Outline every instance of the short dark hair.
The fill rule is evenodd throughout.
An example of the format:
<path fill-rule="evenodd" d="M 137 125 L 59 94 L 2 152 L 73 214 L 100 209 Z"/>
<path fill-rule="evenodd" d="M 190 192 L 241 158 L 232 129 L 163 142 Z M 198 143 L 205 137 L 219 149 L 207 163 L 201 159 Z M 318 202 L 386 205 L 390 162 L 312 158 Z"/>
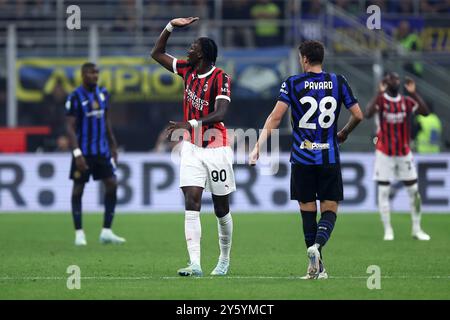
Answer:
<path fill-rule="evenodd" d="M 306 57 L 308 59 L 309 63 L 313 65 L 318 64 L 322 64 L 324 59 L 324 46 L 321 42 L 314 40 L 308 40 L 300 44 L 299 48 L 298 48 L 302 57 Z"/>
<path fill-rule="evenodd" d="M 399 76 L 397 72 L 388 70 L 389 71 L 385 71 L 383 77 L 384 78 L 394 76 L 400 77 Z"/>
<path fill-rule="evenodd" d="M 96 64 L 91 62 L 87 62 L 82 65 L 81 70 L 82 74 L 86 72 L 87 72 L 88 69 L 96 68 Z"/>
<path fill-rule="evenodd" d="M 205 60 L 211 63 L 215 64 L 216 62 L 217 57 L 218 53 L 218 49 L 216 43 L 210 38 L 204 37 L 202 37 L 198 39 L 199 44 L 200 44 L 204 59 Z"/>

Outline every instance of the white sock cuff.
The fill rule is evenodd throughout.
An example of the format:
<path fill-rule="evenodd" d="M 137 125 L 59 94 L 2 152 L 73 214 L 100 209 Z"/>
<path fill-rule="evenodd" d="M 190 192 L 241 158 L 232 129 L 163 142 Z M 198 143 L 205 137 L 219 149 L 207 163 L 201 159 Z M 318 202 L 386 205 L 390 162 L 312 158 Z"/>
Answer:
<path fill-rule="evenodd" d="M 228 213 L 224 216 L 220 218 L 217 218 L 217 219 L 219 223 L 219 224 L 224 225 L 228 223 L 232 220 L 231 212 Z"/>
<path fill-rule="evenodd" d="M 199 218 L 200 214 L 200 213 L 201 212 L 197 211 L 186 210 L 185 213 L 185 217 L 188 219 L 195 219 Z"/>

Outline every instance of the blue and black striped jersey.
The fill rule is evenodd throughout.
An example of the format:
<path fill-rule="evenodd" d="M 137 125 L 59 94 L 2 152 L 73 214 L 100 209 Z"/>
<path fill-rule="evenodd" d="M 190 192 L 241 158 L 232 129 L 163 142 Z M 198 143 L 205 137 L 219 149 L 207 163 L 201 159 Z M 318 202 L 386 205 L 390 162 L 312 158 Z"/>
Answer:
<path fill-rule="evenodd" d="M 76 132 L 79 146 L 84 156 L 110 156 L 109 145 L 107 135 L 105 113 L 108 108 L 109 98 L 108 94 L 105 88 L 97 86 L 92 92 L 80 86 L 71 93 L 68 97 L 65 105 L 66 109 L 66 115 L 76 117 Z"/>
<path fill-rule="evenodd" d="M 292 117 L 293 137 L 291 153 L 291 163 L 310 165 L 322 165 L 339 163 L 339 149 L 337 139 L 337 123 L 342 102 L 348 109 L 358 102 L 353 94 L 351 89 L 346 80 L 343 76 L 325 72 L 317 73 L 308 72 L 303 74 L 292 76 L 282 83 L 278 100 L 286 103 L 290 106 Z"/>

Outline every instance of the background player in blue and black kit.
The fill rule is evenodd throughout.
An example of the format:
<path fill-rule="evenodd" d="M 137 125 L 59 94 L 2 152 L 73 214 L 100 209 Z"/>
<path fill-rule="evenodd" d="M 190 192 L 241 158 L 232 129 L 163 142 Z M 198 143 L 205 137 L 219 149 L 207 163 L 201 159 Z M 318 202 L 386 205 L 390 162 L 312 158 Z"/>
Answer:
<path fill-rule="evenodd" d="M 110 122 L 108 121 L 109 97 L 106 89 L 97 85 L 99 75 L 99 71 L 94 63 L 84 63 L 81 69 L 82 77 L 82 85 L 69 95 L 66 104 L 66 122 L 68 135 L 73 149 L 73 154 L 70 177 L 73 181 L 72 199 L 71 199 L 73 219 L 76 231 L 75 245 L 87 245 L 86 238 L 82 226 L 82 199 L 85 183 L 89 181 L 91 173 L 95 180 L 102 180 L 105 187 L 105 193 L 104 198 L 105 208 L 103 228 L 100 235 L 100 243 L 122 243 L 126 240 L 114 234 L 111 229 L 115 209 L 117 184 L 115 173 L 115 168 L 117 161 L 117 146 Z"/>
<path fill-rule="evenodd" d="M 291 155 L 291 199 L 299 202 L 302 217 L 304 234 L 309 262 L 307 274 L 303 279 L 316 279 L 328 277 L 322 262 L 321 251 L 323 247 L 329 239 L 334 228 L 339 201 L 343 200 L 343 189 L 338 144 L 344 142 L 349 134 L 364 117 L 349 85 L 343 76 L 322 71 L 322 64 L 324 57 L 324 47 L 319 41 L 306 41 L 299 46 L 300 60 L 304 73 L 290 77 L 282 84 L 277 102 L 272 112 L 267 119 L 262 133 L 250 156 L 250 164 L 255 164 L 259 156 L 260 146 L 265 143 L 272 130 L 278 128 L 283 116 L 290 106 L 291 110 L 293 133 Z M 342 130 L 337 131 L 337 122 L 340 111 L 341 103 L 351 112 L 351 117 Z M 317 224 L 317 209 L 316 200 L 320 201 L 321 218 Z"/>

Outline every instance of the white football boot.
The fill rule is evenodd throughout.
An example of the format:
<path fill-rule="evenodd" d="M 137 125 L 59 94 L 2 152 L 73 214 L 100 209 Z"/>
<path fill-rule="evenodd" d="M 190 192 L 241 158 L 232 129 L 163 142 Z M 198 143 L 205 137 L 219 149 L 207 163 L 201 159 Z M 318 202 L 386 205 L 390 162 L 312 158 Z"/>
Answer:
<path fill-rule="evenodd" d="M 200 265 L 189 263 L 187 267 L 183 268 L 182 268 L 177 271 L 178 275 L 183 276 L 202 277 L 203 275 L 202 269 L 201 269 Z"/>
<path fill-rule="evenodd" d="M 309 261 L 307 272 L 306 276 L 302 277 L 302 279 L 317 279 L 320 273 L 320 253 L 318 249 L 315 245 L 313 245 L 307 249 L 307 254 Z"/>
<path fill-rule="evenodd" d="M 107 229 L 103 228 L 100 235 L 99 239 L 100 243 L 105 244 L 122 244 L 126 242 L 126 239 L 118 236 L 113 233 L 111 229 Z"/>
<path fill-rule="evenodd" d="M 83 230 L 76 230 L 75 245 L 78 246 L 86 246 L 87 244 L 86 238 Z"/>
<path fill-rule="evenodd" d="M 310 260 L 310 262 L 308 266 L 307 273 L 305 276 L 301 277 L 302 280 L 309 280 L 324 279 L 328 279 L 328 275 L 324 266 L 321 260 L 319 262 L 319 274 L 315 273 L 314 272 L 314 267 Z"/>
<path fill-rule="evenodd" d="M 211 275 L 218 276 L 224 276 L 228 273 L 229 265 L 229 260 L 225 260 L 219 259 L 219 260 L 216 267 L 215 268 L 211 273 Z"/>
<path fill-rule="evenodd" d="M 394 233 L 392 228 L 386 228 L 384 232 L 384 236 L 383 240 L 387 241 L 391 241 L 394 240 Z"/>
<path fill-rule="evenodd" d="M 412 235 L 413 239 L 425 241 L 429 241 L 431 239 L 430 235 L 429 235 L 426 233 L 421 229 L 413 231 Z"/>

